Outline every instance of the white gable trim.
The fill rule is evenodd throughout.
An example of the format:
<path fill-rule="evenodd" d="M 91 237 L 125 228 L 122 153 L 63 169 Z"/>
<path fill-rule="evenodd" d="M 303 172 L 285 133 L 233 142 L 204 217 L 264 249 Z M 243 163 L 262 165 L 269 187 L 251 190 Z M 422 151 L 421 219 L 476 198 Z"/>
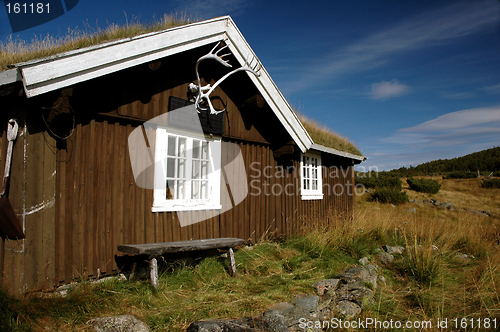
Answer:
<path fill-rule="evenodd" d="M 49 92 L 138 65 L 225 39 L 229 39 L 229 48 L 240 64 L 244 64 L 248 56 L 258 59 L 230 17 L 226 16 L 218 18 L 195 23 L 174 28 L 159 32 L 151 33 L 65 53 L 16 65 L 21 74 L 25 91 L 28 98 Z M 288 103 L 275 84 L 266 70 L 262 66 L 260 78 L 247 73 L 250 78 L 284 127 L 302 152 L 307 151 L 314 143 Z"/>

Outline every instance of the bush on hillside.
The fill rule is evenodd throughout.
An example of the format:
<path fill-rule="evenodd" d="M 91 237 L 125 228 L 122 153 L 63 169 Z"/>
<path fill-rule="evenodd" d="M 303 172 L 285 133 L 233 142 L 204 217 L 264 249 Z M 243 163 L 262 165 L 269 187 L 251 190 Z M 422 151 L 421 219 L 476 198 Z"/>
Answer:
<path fill-rule="evenodd" d="M 409 178 L 408 177 L 407 182 L 410 187 L 410 189 L 419 192 L 434 194 L 435 194 L 439 191 L 441 186 L 437 181 L 430 179 L 421 179 Z"/>
<path fill-rule="evenodd" d="M 382 188 L 377 188 L 372 194 L 372 200 L 378 202 L 383 203 L 402 204 L 408 201 L 408 196 L 406 192 L 402 192 L 399 190 L 392 188 L 384 187 Z"/>
<path fill-rule="evenodd" d="M 483 180 L 481 186 L 481 187 L 486 188 L 500 188 L 500 179 L 492 179 L 490 180 Z"/>
<path fill-rule="evenodd" d="M 367 174 L 364 176 L 360 175 L 356 176 L 355 180 L 356 184 L 362 184 L 366 188 L 383 188 L 381 187 L 392 188 L 401 191 L 402 189 L 402 183 L 400 179 L 396 177 L 386 176 L 388 175 L 382 175 L 379 173 L 372 172 Z"/>
<path fill-rule="evenodd" d="M 456 172 L 452 172 L 447 175 L 448 176 L 442 177 L 445 179 L 465 179 L 476 178 L 478 177 L 477 172 L 470 172 L 462 171 L 458 171 Z"/>

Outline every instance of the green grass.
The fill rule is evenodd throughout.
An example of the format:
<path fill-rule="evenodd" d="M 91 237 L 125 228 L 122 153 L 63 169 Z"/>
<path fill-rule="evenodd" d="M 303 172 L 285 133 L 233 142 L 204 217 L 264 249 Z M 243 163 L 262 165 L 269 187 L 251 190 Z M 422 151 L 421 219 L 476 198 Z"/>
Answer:
<path fill-rule="evenodd" d="M 175 14 L 165 14 L 159 20 L 155 20 L 149 24 L 141 24 L 137 19 L 133 18 L 127 25 L 123 26 L 112 24 L 103 30 L 97 27 L 95 29 L 86 24 L 83 30 L 81 29 L 69 30 L 60 37 L 56 37 L 48 35 L 44 37 L 35 36 L 31 41 L 27 41 L 10 37 L 4 41 L 0 41 L 0 72 L 8 69 L 11 65 L 31 60 L 43 58 L 65 52 L 79 49 L 100 44 L 111 41 L 128 38 L 155 31 L 160 31 L 190 23 L 190 21 L 185 17 L 178 18 Z"/>
<path fill-rule="evenodd" d="M 315 293 L 311 284 L 321 279 L 332 278 L 349 267 L 357 264 L 358 259 L 365 256 L 375 262 L 376 249 L 385 244 L 403 245 L 407 248 L 403 255 L 396 255 L 392 266 L 381 268 L 378 273 L 387 279 L 387 286 L 379 284 L 375 293 L 376 303 L 365 309 L 360 316 L 388 320 L 435 320 L 439 317 L 469 317 L 476 318 L 497 317 L 500 309 L 500 254 L 495 235 L 500 225 L 500 219 L 490 219 L 486 222 L 480 216 L 458 211 L 439 210 L 421 205 L 416 213 L 407 213 L 408 204 L 396 207 L 366 201 L 362 196 L 359 200 L 354 220 L 332 219 L 328 222 L 311 223 L 301 236 L 281 242 L 261 241 L 254 246 L 241 248 L 235 252 L 238 275 L 232 279 L 227 272 L 227 259 L 218 255 L 197 259 L 196 264 L 188 265 L 182 260 L 160 263 L 160 289 L 154 290 L 147 280 L 114 282 L 98 284 L 82 283 L 65 298 L 40 298 L 33 294 L 19 300 L 0 293 L 0 324 L 5 331 L 57 330 L 62 331 L 85 330 L 85 321 L 96 317 L 112 315 L 131 314 L 149 324 L 152 331 L 184 331 L 192 321 L 209 318 L 234 318 L 259 315 L 275 303 L 291 301 L 295 295 Z M 457 253 L 473 254 L 476 258 L 466 261 L 455 258 Z"/>

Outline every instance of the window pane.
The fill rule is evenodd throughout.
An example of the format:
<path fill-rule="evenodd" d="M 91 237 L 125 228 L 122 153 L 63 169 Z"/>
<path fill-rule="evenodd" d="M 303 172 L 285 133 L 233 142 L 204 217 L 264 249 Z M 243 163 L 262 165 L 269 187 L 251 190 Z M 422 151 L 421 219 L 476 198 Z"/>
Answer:
<path fill-rule="evenodd" d="M 200 158 L 200 140 L 193 140 L 193 158 Z"/>
<path fill-rule="evenodd" d="M 199 179 L 201 178 L 200 169 L 200 161 L 193 161 L 192 164 L 192 179 Z"/>
<path fill-rule="evenodd" d="M 172 136 L 168 136 L 168 150 L 167 154 L 170 156 L 175 156 L 176 137 Z"/>
<path fill-rule="evenodd" d="M 205 160 L 208 160 L 208 142 L 204 141 L 202 143 L 202 156 L 201 158 Z"/>
<path fill-rule="evenodd" d="M 199 181 L 192 181 L 192 193 L 191 198 L 194 199 L 200 199 L 200 185 Z"/>
<path fill-rule="evenodd" d="M 174 178 L 175 176 L 175 158 L 168 158 L 167 161 L 167 177 L 170 178 Z"/>
<path fill-rule="evenodd" d="M 313 180 L 312 183 L 312 190 L 317 190 L 317 180 Z"/>
<path fill-rule="evenodd" d="M 201 198 L 203 199 L 207 199 L 208 197 L 208 181 L 202 181 L 201 184 Z"/>
<path fill-rule="evenodd" d="M 178 159 L 178 163 L 177 178 L 185 178 L 185 159 L 180 159 L 182 158 Z"/>
<path fill-rule="evenodd" d="M 174 185 L 175 181 L 173 180 L 167 180 L 166 183 L 166 199 L 174 199 Z"/>
<path fill-rule="evenodd" d="M 177 181 L 177 199 L 185 199 L 185 181 Z"/>
<path fill-rule="evenodd" d="M 309 189 L 308 182 L 308 180 L 306 179 L 302 180 L 304 181 L 304 189 L 307 190 Z"/>
<path fill-rule="evenodd" d="M 208 167 L 208 162 L 204 161 L 205 162 L 202 162 L 201 174 L 201 178 L 203 179 L 207 179 Z"/>
<path fill-rule="evenodd" d="M 178 148 L 177 155 L 180 157 L 186 157 L 186 138 L 179 138 L 178 141 Z"/>

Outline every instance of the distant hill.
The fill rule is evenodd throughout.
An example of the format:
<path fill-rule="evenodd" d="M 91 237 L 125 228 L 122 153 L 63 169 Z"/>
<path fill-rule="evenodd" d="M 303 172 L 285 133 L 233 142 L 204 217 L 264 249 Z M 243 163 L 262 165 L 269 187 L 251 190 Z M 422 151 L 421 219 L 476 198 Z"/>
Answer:
<path fill-rule="evenodd" d="M 450 159 L 441 159 L 421 164 L 417 166 L 403 167 L 389 172 L 392 173 L 396 173 L 402 176 L 439 173 L 438 174 L 453 172 L 477 172 L 478 170 L 482 173 L 489 172 L 500 172 L 500 147 L 493 148 L 474 153 L 461 157 Z"/>

